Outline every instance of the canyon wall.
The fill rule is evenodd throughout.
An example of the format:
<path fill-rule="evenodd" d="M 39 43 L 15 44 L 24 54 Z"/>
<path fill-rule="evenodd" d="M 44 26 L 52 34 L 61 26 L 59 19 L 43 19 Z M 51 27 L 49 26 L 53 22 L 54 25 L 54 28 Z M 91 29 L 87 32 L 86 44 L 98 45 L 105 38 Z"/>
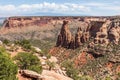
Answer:
<path fill-rule="evenodd" d="M 94 20 L 95 21 L 106 20 L 106 18 L 102 17 L 97 18 L 99 17 L 74 17 L 70 16 L 72 17 L 67 16 L 69 17 L 65 16 L 61 17 L 63 16 L 58 17 L 60 16 L 53 17 L 45 16 L 34 16 L 32 17 L 10 17 L 5 20 L 3 24 L 3 27 L 8 28 L 20 27 L 24 27 L 25 25 L 25 27 L 30 26 L 40 26 L 45 25 L 50 23 L 54 25 L 59 23 L 60 25 L 64 19 L 65 20 L 74 21 L 74 20 L 77 21 L 86 21 L 84 22 L 89 21 L 93 21 Z"/>
<path fill-rule="evenodd" d="M 38 40 L 47 38 L 51 39 L 56 38 L 57 34 L 58 35 L 58 37 L 57 41 L 56 46 L 62 46 L 68 48 L 76 48 L 80 46 L 81 44 L 86 42 L 92 39 L 92 38 L 94 39 L 94 43 L 108 44 L 109 42 L 113 42 L 117 44 L 118 44 L 120 35 L 119 37 L 120 32 L 119 31 L 120 21 L 118 17 L 76 17 L 78 16 L 74 17 L 60 16 L 55 17 L 43 16 L 38 16 L 34 17 L 10 17 L 5 20 L 2 27 L 7 29 L 3 30 L 0 31 L 1 35 L 0 37 L 3 38 L 1 39 L 6 38 L 12 40 L 20 38 L 20 35 L 22 38 L 31 39 L 31 36 L 34 36 L 35 39 L 39 39 Z M 61 26 L 62 26 L 61 30 L 59 34 L 59 36 L 58 33 L 59 31 Z M 31 26 L 32 27 L 30 31 L 29 26 Z M 27 33 L 26 32 L 30 33 L 27 35 L 26 35 Z M 16 28 L 18 29 L 13 29 Z M 35 27 L 36 26 L 38 27 Z M 22 28 L 23 27 L 25 28 Z M 41 28 L 38 28 L 39 27 Z M 34 32 L 34 35 L 33 34 Z"/>
<path fill-rule="evenodd" d="M 74 49 L 79 47 L 80 45 L 89 41 L 92 39 L 93 39 L 94 44 L 108 44 L 112 42 L 116 44 L 118 44 L 120 37 L 120 20 L 114 19 L 116 20 L 106 20 L 108 19 L 104 20 L 106 19 L 100 20 L 102 19 L 96 20 L 97 19 L 93 20 L 95 19 L 90 20 L 92 19 L 88 20 L 87 21 L 88 26 L 85 28 L 84 26 L 80 27 L 79 26 L 77 32 L 74 37 L 72 34 L 72 32 L 70 32 L 68 22 L 70 21 L 63 21 L 63 23 L 59 36 L 58 34 L 58 38 L 57 41 L 56 46 L 60 46 L 70 49 Z"/>

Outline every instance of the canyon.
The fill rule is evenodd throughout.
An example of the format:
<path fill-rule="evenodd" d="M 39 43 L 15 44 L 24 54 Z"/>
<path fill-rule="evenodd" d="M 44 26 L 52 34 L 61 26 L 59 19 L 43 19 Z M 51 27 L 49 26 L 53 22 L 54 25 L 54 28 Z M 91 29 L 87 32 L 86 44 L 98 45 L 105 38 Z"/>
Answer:
<path fill-rule="evenodd" d="M 58 59 L 58 63 L 62 63 L 66 60 L 70 60 L 74 63 L 74 67 L 78 69 L 80 75 L 87 75 L 91 76 L 95 79 L 93 80 L 98 80 L 98 77 L 102 79 L 106 79 L 106 76 L 110 76 L 113 80 L 116 80 L 118 76 L 115 74 L 119 73 L 120 59 L 119 61 L 120 54 L 119 56 L 120 50 L 119 42 L 120 36 L 120 17 L 118 16 L 102 16 L 98 17 L 92 16 L 79 17 L 79 16 L 74 17 L 70 16 L 71 17 L 64 16 L 62 17 L 58 16 L 54 17 L 46 16 L 40 16 L 42 17 L 36 16 L 37 17 L 32 16 L 34 17 L 10 17 L 5 20 L 2 27 L 0 31 L 0 40 L 8 40 L 13 41 L 26 39 L 31 41 L 33 44 L 41 49 L 45 49 L 50 55 L 54 56 Z"/>

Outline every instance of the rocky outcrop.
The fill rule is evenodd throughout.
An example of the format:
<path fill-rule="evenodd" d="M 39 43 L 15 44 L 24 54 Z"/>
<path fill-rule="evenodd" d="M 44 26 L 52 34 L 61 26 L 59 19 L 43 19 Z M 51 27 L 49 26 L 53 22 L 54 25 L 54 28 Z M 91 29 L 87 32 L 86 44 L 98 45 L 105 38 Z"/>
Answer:
<path fill-rule="evenodd" d="M 82 43 L 81 38 L 83 33 L 81 29 L 82 28 L 78 28 L 77 32 L 75 36 L 75 47 L 79 47 Z"/>
<path fill-rule="evenodd" d="M 102 23 L 101 27 L 97 28 L 99 29 L 97 33 L 96 32 L 95 43 L 105 44 L 108 44 L 109 43 L 108 38 L 108 28 L 107 30 L 108 26 L 108 23 L 109 25 L 110 21 L 105 21 L 107 22 Z"/>
<path fill-rule="evenodd" d="M 27 70 L 22 70 L 21 73 L 22 75 L 33 79 L 40 80 L 74 80 L 66 76 L 64 76 L 60 74 L 56 73 L 53 71 L 43 70 L 42 74 L 39 74 L 33 71 Z"/>
<path fill-rule="evenodd" d="M 69 21 L 63 21 L 63 24 L 59 35 L 58 36 L 58 37 L 56 45 L 59 46 L 67 48 L 70 48 L 70 45 L 74 44 L 74 40 L 71 33 L 69 29 L 68 22 Z"/>
<path fill-rule="evenodd" d="M 106 20 L 106 18 L 102 17 L 104 18 L 100 17 L 102 18 L 94 17 L 85 17 L 87 16 L 83 17 L 71 17 L 73 16 L 69 17 L 71 16 L 67 17 L 68 16 L 64 17 L 65 16 L 61 17 L 57 16 L 52 17 L 48 16 L 31 16 L 27 17 L 23 16 L 16 17 L 18 16 L 14 17 L 10 17 L 5 20 L 3 24 L 3 27 L 7 28 L 6 27 L 10 28 L 21 27 L 36 26 L 40 26 L 45 25 L 50 23 L 51 24 L 55 26 L 57 25 L 55 24 L 62 24 L 62 21 L 68 19 L 66 20 L 70 20 L 75 21 L 73 20 L 80 22 L 84 22 L 88 21 L 87 22 L 92 20 L 96 21 L 95 20 L 99 21 L 97 20 Z"/>
<path fill-rule="evenodd" d="M 3 27 L 7 28 L 8 26 L 8 28 L 21 27 L 34 26 L 40 26 L 45 24 L 49 24 L 47 23 L 50 22 L 51 18 L 50 20 L 47 16 L 46 18 L 42 17 L 9 17 L 11 18 L 6 19 L 3 24 Z"/>
<path fill-rule="evenodd" d="M 38 79 L 43 79 L 45 77 L 43 77 L 39 74 L 36 72 L 28 70 L 23 70 L 19 72 L 24 76 L 31 78 Z"/>
<path fill-rule="evenodd" d="M 79 47 L 81 44 L 86 42 L 89 41 L 90 35 L 90 33 L 88 32 L 81 31 L 83 30 L 79 27 L 75 36 L 75 48 Z"/>
<path fill-rule="evenodd" d="M 93 21 L 91 20 L 85 23 L 89 25 L 86 27 L 82 26 L 81 28 L 81 25 L 78 29 L 76 35 L 75 33 L 75 37 L 73 36 L 72 35 L 70 31 L 68 26 L 68 22 L 66 21 L 64 21 L 59 35 L 58 36 L 57 42 L 57 46 L 59 46 L 72 49 L 77 48 L 84 43 L 88 42 L 91 39 L 93 39 L 95 44 L 104 44 L 102 45 L 108 44 L 112 42 L 116 44 L 118 44 L 120 37 L 120 20 L 95 20 L 97 21 L 93 20 Z"/>
<path fill-rule="evenodd" d="M 109 33 L 109 37 L 110 41 L 114 42 L 114 43 L 118 44 L 120 37 L 120 20 L 115 20 L 111 22 L 111 24 L 110 29 L 108 35 Z"/>
<path fill-rule="evenodd" d="M 88 41 L 89 41 L 90 35 L 90 33 L 88 32 L 84 32 L 81 38 L 82 43 L 84 43 Z"/>

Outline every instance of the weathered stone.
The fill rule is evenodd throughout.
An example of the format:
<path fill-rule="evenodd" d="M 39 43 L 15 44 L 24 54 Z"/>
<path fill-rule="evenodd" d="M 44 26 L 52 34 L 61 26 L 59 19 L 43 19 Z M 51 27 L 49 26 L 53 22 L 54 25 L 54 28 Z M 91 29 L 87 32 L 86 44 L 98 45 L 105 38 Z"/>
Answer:
<path fill-rule="evenodd" d="M 80 46 L 82 44 L 81 39 L 82 35 L 82 31 L 80 27 L 79 27 L 75 36 L 75 46 L 76 48 Z"/>
<path fill-rule="evenodd" d="M 81 42 L 84 43 L 88 41 L 89 41 L 90 36 L 89 33 L 90 32 L 84 32 L 81 38 Z"/>
<path fill-rule="evenodd" d="M 21 73 L 22 75 L 33 79 L 40 80 L 67 80 L 65 79 L 70 80 L 74 80 L 70 78 L 63 75 L 57 73 L 53 71 L 43 70 L 42 74 L 39 74 L 33 71 L 27 70 L 22 70 Z"/>
<path fill-rule="evenodd" d="M 72 40 L 72 36 L 70 30 L 69 31 L 68 21 L 63 21 L 63 24 L 59 35 L 57 41 L 56 45 L 59 46 L 66 47 L 64 48 L 69 48 Z"/>
<path fill-rule="evenodd" d="M 36 72 L 28 70 L 21 70 L 21 72 L 20 73 L 25 76 L 28 77 L 33 78 L 37 78 L 35 79 L 42 78 L 40 79 L 44 78 L 39 74 Z"/>

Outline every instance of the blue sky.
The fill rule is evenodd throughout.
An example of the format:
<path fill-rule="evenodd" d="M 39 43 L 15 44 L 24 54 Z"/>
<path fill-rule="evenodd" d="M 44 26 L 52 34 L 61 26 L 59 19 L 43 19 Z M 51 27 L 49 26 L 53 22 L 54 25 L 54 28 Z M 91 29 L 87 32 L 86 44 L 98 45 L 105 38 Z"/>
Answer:
<path fill-rule="evenodd" d="M 86 15 L 91 16 L 107 16 L 120 15 L 120 0 L 0 0 L 0 17 L 9 16 L 54 16 L 52 15 L 59 16 L 82 16 Z"/>

